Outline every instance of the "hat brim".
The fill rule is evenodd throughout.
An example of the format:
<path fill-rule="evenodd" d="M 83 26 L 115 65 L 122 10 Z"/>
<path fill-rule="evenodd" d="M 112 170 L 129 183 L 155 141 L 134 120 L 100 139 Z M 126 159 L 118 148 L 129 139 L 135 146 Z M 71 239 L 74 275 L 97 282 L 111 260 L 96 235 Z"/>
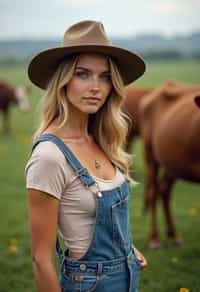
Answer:
<path fill-rule="evenodd" d="M 72 54 L 79 53 L 99 53 L 108 56 L 112 57 L 116 62 L 118 66 L 122 76 L 125 85 L 129 84 L 139 78 L 145 71 L 145 64 L 142 58 L 130 51 L 114 46 L 92 45 L 79 45 L 81 46 L 59 47 L 43 51 L 34 57 L 30 63 L 28 67 L 28 75 L 31 81 L 36 85 L 42 89 L 46 89 L 47 85 L 55 71 L 57 67 L 63 59 L 67 57 Z"/>

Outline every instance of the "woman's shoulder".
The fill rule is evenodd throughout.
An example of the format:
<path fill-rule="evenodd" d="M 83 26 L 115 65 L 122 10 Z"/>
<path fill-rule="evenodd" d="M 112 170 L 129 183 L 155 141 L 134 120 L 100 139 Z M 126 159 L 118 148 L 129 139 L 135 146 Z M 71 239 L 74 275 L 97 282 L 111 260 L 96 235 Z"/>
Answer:
<path fill-rule="evenodd" d="M 36 156 L 40 156 L 40 158 L 46 159 L 51 161 L 54 160 L 59 161 L 63 161 L 64 157 L 64 155 L 57 146 L 56 144 L 51 141 L 43 141 L 38 144 L 33 151 L 31 156 L 33 157 Z"/>
<path fill-rule="evenodd" d="M 56 169 L 60 169 L 64 172 L 66 169 L 67 164 L 64 155 L 54 143 L 50 141 L 45 141 L 41 142 L 36 146 L 28 159 L 28 160 L 25 166 L 25 174 L 30 168 L 34 168 L 38 170 L 43 170 L 44 172 L 45 168 L 47 172 L 49 170 L 53 171 L 56 171 Z"/>
<path fill-rule="evenodd" d="M 60 199 L 62 194 L 68 183 L 70 177 L 69 172 L 66 167 L 66 161 L 64 156 L 56 146 L 52 142 L 48 141 L 43 141 L 45 142 L 41 142 L 36 146 L 26 164 L 25 169 L 26 184 L 26 188 L 30 188 L 39 190 L 45 192 L 54 196 Z"/>

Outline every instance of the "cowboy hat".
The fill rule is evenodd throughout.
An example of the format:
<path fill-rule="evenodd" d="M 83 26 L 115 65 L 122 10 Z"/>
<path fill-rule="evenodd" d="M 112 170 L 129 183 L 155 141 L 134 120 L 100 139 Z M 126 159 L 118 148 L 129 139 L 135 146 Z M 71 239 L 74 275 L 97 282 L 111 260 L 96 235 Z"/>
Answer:
<path fill-rule="evenodd" d="M 68 28 L 64 35 L 63 44 L 61 47 L 52 48 L 41 52 L 33 58 L 28 67 L 28 75 L 30 79 L 34 84 L 43 89 L 46 89 L 47 85 L 59 64 L 63 60 L 71 55 L 81 53 L 99 53 L 111 57 L 117 64 L 123 79 L 125 86 L 140 77 L 145 72 L 145 63 L 139 56 L 128 50 L 118 47 L 112 45 L 111 41 L 106 34 L 102 23 L 94 21 L 88 20 L 86 21 L 82 21 L 75 24 Z"/>

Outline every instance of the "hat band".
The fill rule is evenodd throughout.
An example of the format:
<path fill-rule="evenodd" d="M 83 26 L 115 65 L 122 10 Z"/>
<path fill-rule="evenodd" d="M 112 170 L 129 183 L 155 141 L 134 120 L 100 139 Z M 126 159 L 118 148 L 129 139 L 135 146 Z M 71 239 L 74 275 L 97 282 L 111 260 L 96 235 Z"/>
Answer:
<path fill-rule="evenodd" d="M 65 41 L 63 42 L 63 46 L 65 47 L 80 46 L 80 47 L 85 46 L 112 46 L 112 42 L 111 42 L 107 40 L 101 41 L 102 42 L 97 41 L 93 41 L 89 40 L 88 41 L 76 42 L 78 41 L 71 42 L 73 41 Z"/>

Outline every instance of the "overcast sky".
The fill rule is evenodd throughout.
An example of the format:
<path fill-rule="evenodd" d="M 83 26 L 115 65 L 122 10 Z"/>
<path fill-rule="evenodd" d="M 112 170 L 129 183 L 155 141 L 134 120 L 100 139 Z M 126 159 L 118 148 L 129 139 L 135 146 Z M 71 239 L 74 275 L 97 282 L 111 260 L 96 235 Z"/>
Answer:
<path fill-rule="evenodd" d="M 135 35 L 139 33 L 143 33 L 158 32 L 166 34 L 185 33 L 195 30 L 200 30 L 200 0 L 116 0 L 0 0 L 0 39 L 11 38 L 25 38 L 29 37 L 40 38 L 58 38 L 62 37 L 63 33 L 68 26 L 80 20 L 91 19 L 102 21 L 108 34 L 112 36 L 120 36 Z"/>

